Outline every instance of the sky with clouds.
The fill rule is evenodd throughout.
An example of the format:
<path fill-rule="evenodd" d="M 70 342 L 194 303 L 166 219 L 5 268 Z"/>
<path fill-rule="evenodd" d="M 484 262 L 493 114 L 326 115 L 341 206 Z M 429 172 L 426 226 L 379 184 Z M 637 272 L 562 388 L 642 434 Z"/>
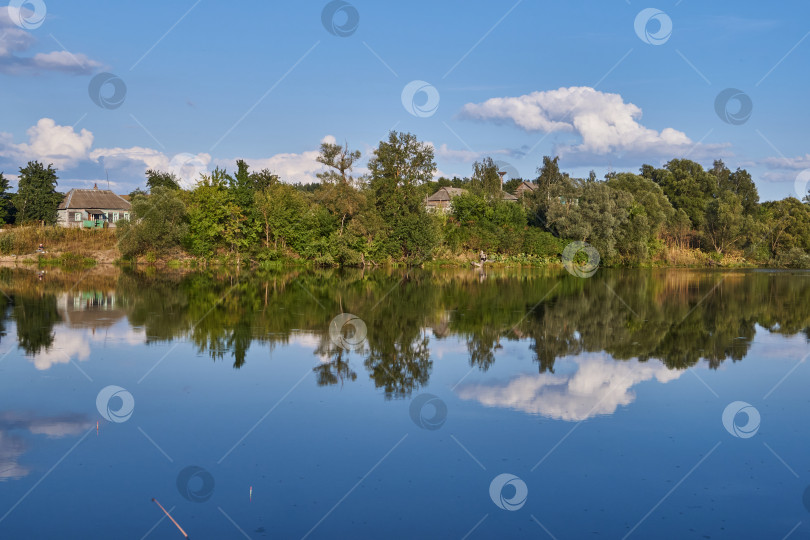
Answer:
<path fill-rule="evenodd" d="M 360 174 L 371 151 L 390 129 L 408 131 L 434 145 L 440 174 L 468 176 L 474 160 L 490 155 L 513 174 L 531 178 L 544 155 L 560 155 L 563 169 L 581 177 L 593 169 L 601 176 L 611 170 L 637 170 L 643 162 L 659 165 L 674 157 L 694 159 L 709 167 L 714 159 L 751 170 L 764 200 L 795 195 L 797 179 L 810 178 L 808 63 L 810 59 L 810 4 L 796 0 L 777 3 L 667 0 L 651 8 L 634 0 L 547 2 L 524 0 L 503 3 L 462 1 L 389 3 L 362 1 L 246 2 L 238 4 L 210 0 L 117 2 L 37 0 L 0 0 L 0 170 L 11 178 L 29 160 L 37 159 L 59 167 L 60 189 L 107 184 L 122 193 L 144 185 L 144 170 L 154 168 L 176 172 L 190 186 L 200 173 L 218 166 L 233 170 L 235 159 L 243 158 L 255 169 L 269 168 L 287 181 L 313 182 L 321 167 L 315 160 L 320 141 L 345 142 L 363 152 Z"/>

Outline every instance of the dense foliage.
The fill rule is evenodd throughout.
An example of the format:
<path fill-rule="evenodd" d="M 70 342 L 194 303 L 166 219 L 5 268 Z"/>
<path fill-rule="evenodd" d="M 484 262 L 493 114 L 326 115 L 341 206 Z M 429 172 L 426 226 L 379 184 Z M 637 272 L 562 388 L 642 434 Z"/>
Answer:
<path fill-rule="evenodd" d="M 192 190 L 182 189 L 179 180 L 170 173 L 147 170 L 147 191 L 132 192 L 132 223 L 119 223 L 119 248 L 124 257 L 164 257 L 183 252 L 205 260 L 222 257 L 259 263 L 297 259 L 327 266 L 357 266 L 395 262 L 418 264 L 431 260 L 465 260 L 483 251 L 493 259 L 543 263 L 557 260 L 569 241 L 584 241 L 598 249 L 603 265 L 697 264 L 749 264 L 807 267 L 810 256 L 810 196 L 761 203 L 753 177 L 743 169 L 732 171 L 720 160 L 708 170 L 688 159 L 673 159 L 660 168 L 644 164 L 637 175 L 629 172 L 611 173 L 599 181 L 593 172 L 585 179 L 574 178 L 560 169 L 559 158 L 544 157 L 535 179 L 502 181 L 497 165 L 489 157 L 473 164 L 471 177 L 433 180 L 436 170 L 433 147 L 409 133 L 392 132 L 370 155 L 367 174 L 356 179 L 351 173 L 362 155 L 345 144 L 322 143 L 318 160 L 325 168 L 315 185 L 287 184 L 269 170 L 251 171 L 247 163 L 238 160 L 234 174 L 220 168 L 200 178 Z M 33 161 L 20 171 L 20 190 L 9 198 L 5 193 L 7 184 L 0 174 L 0 217 L 22 221 L 53 223 L 60 195 L 56 192 L 56 171 Z M 427 208 L 426 198 L 442 187 L 455 188 L 450 206 L 444 209 Z"/>

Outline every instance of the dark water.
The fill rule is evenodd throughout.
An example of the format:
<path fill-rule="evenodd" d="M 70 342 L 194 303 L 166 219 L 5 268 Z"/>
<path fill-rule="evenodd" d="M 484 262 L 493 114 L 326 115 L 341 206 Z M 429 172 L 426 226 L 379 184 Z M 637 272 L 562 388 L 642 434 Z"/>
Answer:
<path fill-rule="evenodd" d="M 810 538 L 810 345 L 810 272 L 599 271 L 587 280 L 556 271 L 387 271 L 168 276 L 97 269 L 85 274 L 0 271 L 0 538 L 184 538 L 152 499 L 156 498 L 191 538 Z"/>

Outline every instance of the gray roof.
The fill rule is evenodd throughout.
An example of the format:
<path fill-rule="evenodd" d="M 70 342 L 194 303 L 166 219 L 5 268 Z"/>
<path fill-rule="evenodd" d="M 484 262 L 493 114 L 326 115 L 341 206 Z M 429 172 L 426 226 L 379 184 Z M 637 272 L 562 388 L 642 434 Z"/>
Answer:
<path fill-rule="evenodd" d="M 132 205 L 122 197 L 109 190 L 89 189 L 71 189 L 65 196 L 61 203 L 59 204 L 58 209 L 63 210 L 69 209 L 82 210 L 90 209 L 97 210 L 118 210 L 129 211 Z"/>
<path fill-rule="evenodd" d="M 435 193 L 427 198 L 427 201 L 431 202 L 435 202 L 448 201 L 455 197 L 466 193 L 468 191 L 462 188 L 446 187 L 441 188 Z"/>

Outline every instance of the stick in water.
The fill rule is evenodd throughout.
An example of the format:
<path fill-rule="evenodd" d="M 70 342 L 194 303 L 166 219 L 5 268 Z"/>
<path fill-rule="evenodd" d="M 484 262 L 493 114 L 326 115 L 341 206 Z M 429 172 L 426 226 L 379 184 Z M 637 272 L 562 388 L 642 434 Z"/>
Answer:
<path fill-rule="evenodd" d="M 170 520 L 171 520 L 184 536 L 188 539 L 189 537 L 188 535 L 169 513 L 155 498 L 152 498 L 152 501 L 156 503 Z"/>

